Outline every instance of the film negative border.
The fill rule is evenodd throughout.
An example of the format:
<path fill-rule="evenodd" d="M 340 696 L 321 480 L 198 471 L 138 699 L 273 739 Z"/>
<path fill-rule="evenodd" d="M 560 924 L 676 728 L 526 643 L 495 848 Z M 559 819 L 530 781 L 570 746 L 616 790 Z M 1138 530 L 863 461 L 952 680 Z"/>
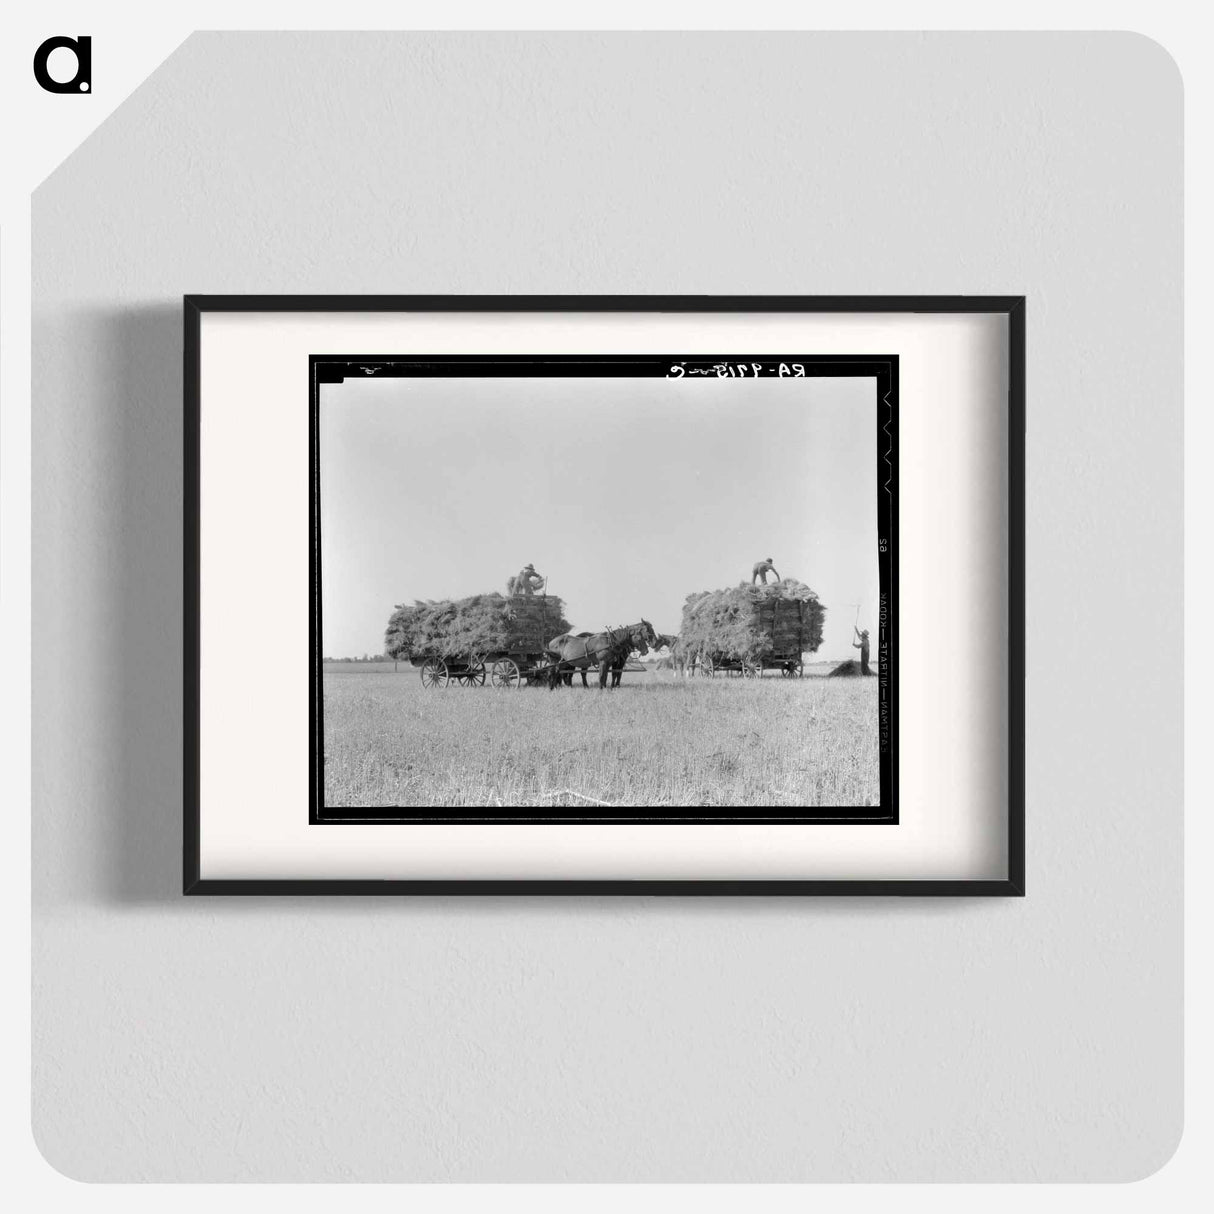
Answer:
<path fill-rule="evenodd" d="M 598 824 L 838 824 L 897 825 L 897 411 L 898 359 L 895 355 L 747 354 L 686 355 L 674 353 L 637 355 L 311 355 L 309 370 L 310 412 L 310 578 L 312 593 L 310 628 L 311 672 L 309 713 L 310 823 L 314 825 L 523 824 L 592 822 Z M 477 814 L 383 806 L 331 807 L 324 805 L 323 556 L 321 537 L 319 418 L 321 386 L 353 379 L 440 378 L 544 378 L 553 377 L 795 379 L 854 377 L 874 380 L 877 402 L 873 457 L 876 462 L 878 536 L 874 537 L 879 572 L 880 600 L 877 652 L 880 805 L 876 806 L 823 806 L 778 813 L 737 807 L 680 816 L 657 814 Z"/>

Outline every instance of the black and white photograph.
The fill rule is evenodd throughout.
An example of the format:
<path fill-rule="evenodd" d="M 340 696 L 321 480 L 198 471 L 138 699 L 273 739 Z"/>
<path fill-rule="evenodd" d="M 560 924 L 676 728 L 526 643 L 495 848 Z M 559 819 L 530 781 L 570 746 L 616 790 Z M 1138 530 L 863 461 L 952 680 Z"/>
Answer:
<path fill-rule="evenodd" d="M 897 357 L 727 354 L 716 356 L 312 356 L 312 823 L 746 821 L 896 824 L 897 660 Z"/>

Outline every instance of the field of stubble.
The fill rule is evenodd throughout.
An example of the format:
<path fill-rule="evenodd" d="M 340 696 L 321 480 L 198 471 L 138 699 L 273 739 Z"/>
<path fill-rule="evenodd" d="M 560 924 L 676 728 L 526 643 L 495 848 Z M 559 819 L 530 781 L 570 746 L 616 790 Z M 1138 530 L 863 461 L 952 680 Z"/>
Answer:
<path fill-rule="evenodd" d="M 325 800 L 330 806 L 556 806 L 869 805 L 878 803 L 877 679 L 677 679 L 666 673 L 627 676 L 616 692 L 583 689 L 495 691 L 489 687 L 425 690 L 412 669 L 392 672 L 324 673 Z"/>

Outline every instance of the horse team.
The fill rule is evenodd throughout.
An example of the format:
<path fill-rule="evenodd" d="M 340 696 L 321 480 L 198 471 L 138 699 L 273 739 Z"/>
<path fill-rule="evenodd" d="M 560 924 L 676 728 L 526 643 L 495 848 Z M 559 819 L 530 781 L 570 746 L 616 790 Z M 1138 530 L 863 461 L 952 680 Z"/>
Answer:
<path fill-rule="evenodd" d="M 580 673 L 584 687 L 588 685 L 586 671 L 598 667 L 600 689 L 607 688 L 609 677 L 611 689 L 618 687 L 629 656 L 634 649 L 642 655 L 661 647 L 661 641 L 671 639 L 659 636 L 648 621 L 642 619 L 636 623 L 593 633 L 587 632 L 562 634 L 548 643 L 544 654 L 551 662 L 549 674 L 549 690 L 561 685 L 571 686 L 574 672 Z"/>
<path fill-rule="evenodd" d="M 550 691 L 560 685 L 571 686 L 574 673 L 580 673 L 583 687 L 588 687 L 587 671 L 598 668 L 600 689 L 619 687 L 628 658 L 634 650 L 645 656 L 652 649 L 669 648 L 679 673 L 685 673 L 687 663 L 678 656 L 677 636 L 658 634 L 647 620 L 642 619 L 636 623 L 598 632 L 565 633 L 551 640 L 544 649 L 549 664 L 548 677 Z M 532 595 L 546 587 L 547 579 L 529 563 L 518 574 L 507 579 L 507 596 Z"/>
<path fill-rule="evenodd" d="M 634 650 L 645 656 L 650 650 L 669 649 L 672 667 L 677 675 L 686 677 L 693 666 L 695 656 L 681 647 L 678 635 L 658 634 L 647 620 L 642 619 L 637 623 L 595 633 L 585 632 L 562 634 L 548 643 L 544 654 L 552 664 L 549 674 L 550 691 L 560 685 L 571 687 L 574 673 L 580 674 L 583 687 L 588 687 L 587 671 L 598 668 L 600 689 L 619 687 L 628 658 Z"/>
<path fill-rule="evenodd" d="M 678 635 L 657 634 L 649 622 L 642 618 L 638 623 L 596 633 L 583 632 L 562 634 L 548 643 L 544 654 L 552 664 L 549 676 L 549 690 L 561 685 L 572 686 L 573 673 L 580 673 L 583 687 L 588 687 L 587 670 L 598 667 L 600 689 L 607 688 L 609 677 L 611 689 L 618 688 L 629 656 L 634 649 L 644 656 L 652 649 L 669 648 L 671 666 L 677 676 L 686 678 L 694 671 L 699 654 L 682 644 Z M 527 564 L 518 574 L 507 579 L 507 596 L 532 595 L 546 586 L 548 580 L 538 573 L 533 564 Z M 766 587 L 768 571 L 780 582 L 771 557 L 755 563 L 752 573 L 752 584 L 760 581 Z M 867 632 L 863 657 L 867 660 Z"/>

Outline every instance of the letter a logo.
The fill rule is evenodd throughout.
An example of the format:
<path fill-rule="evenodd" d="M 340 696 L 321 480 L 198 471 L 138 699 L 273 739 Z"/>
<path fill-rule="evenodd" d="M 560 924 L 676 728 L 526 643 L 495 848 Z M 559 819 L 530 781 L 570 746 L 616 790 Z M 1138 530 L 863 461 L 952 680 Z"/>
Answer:
<path fill-rule="evenodd" d="M 36 50 L 33 60 L 33 71 L 38 84 L 48 92 L 62 94 L 88 94 L 91 90 L 91 36 L 80 36 L 74 39 L 62 35 L 46 39 Z M 76 73 L 71 80 L 60 82 L 51 77 L 47 69 L 47 63 L 52 52 L 60 48 L 69 50 L 74 54 L 77 66 Z"/>

